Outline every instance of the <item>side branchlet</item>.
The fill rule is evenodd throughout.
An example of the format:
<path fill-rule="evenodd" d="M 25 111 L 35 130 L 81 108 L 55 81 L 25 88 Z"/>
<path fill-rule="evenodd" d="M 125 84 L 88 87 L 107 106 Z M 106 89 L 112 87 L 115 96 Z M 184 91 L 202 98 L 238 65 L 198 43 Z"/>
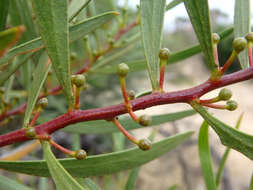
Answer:
<path fill-rule="evenodd" d="M 164 90 L 163 89 L 164 78 L 165 72 L 165 68 L 168 60 L 170 56 L 170 52 L 169 49 L 165 48 L 161 49 L 160 49 L 159 53 L 160 63 L 160 74 L 159 87 L 159 91 L 161 94 Z"/>
<path fill-rule="evenodd" d="M 73 92 L 75 96 L 75 109 L 80 109 L 80 98 L 81 88 L 85 86 L 86 82 L 85 76 L 80 74 L 76 75 L 72 75 L 71 77 L 71 81 L 73 88 Z"/>
<path fill-rule="evenodd" d="M 125 106 L 130 116 L 133 120 L 141 125 L 146 126 L 151 122 L 151 117 L 149 116 L 141 116 L 140 118 L 133 112 L 132 107 L 130 102 L 131 98 L 132 97 L 129 97 L 129 93 L 127 92 L 126 85 L 126 77 L 129 71 L 129 68 L 127 64 L 123 63 L 122 63 L 118 65 L 118 69 L 117 72 L 120 78 L 120 84 Z M 144 120 L 146 119 L 150 120 L 148 121 Z M 133 93 L 130 94 L 130 95 L 132 94 L 133 96 Z M 142 118 L 141 120 L 139 119 Z"/>

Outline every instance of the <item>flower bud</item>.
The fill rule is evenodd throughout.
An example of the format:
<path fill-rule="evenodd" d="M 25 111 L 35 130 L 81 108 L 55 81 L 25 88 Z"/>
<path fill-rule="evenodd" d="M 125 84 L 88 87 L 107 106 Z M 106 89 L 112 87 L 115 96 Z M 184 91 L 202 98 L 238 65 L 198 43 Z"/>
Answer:
<path fill-rule="evenodd" d="M 143 126 L 149 126 L 152 120 L 152 117 L 148 115 L 145 114 L 139 117 L 139 124 Z"/>
<path fill-rule="evenodd" d="M 70 56 L 70 60 L 73 61 L 75 61 L 77 57 L 77 54 L 74 52 L 72 52 Z"/>
<path fill-rule="evenodd" d="M 75 154 L 75 158 L 79 160 L 82 160 L 86 158 L 87 156 L 87 155 L 86 151 L 85 151 L 81 149 L 81 150 L 76 151 Z"/>
<path fill-rule="evenodd" d="M 253 32 L 249 32 L 245 37 L 248 42 L 253 42 Z"/>
<path fill-rule="evenodd" d="M 239 53 L 243 50 L 244 50 L 247 44 L 247 40 L 246 42 L 245 38 L 241 37 L 236 37 L 238 38 L 235 38 L 232 45 L 234 50 L 237 52 L 235 53 Z"/>
<path fill-rule="evenodd" d="M 220 40 L 220 36 L 216 33 L 213 33 L 212 36 L 212 40 L 214 44 L 218 44 Z"/>
<path fill-rule="evenodd" d="M 118 71 L 117 69 L 118 74 L 120 77 L 124 77 L 128 74 L 129 68 L 127 64 L 123 63 L 122 63 L 118 65 Z"/>
<path fill-rule="evenodd" d="M 140 139 L 138 142 L 138 144 L 139 148 L 145 151 L 150 149 L 152 145 L 150 141 L 147 139 Z"/>
<path fill-rule="evenodd" d="M 36 136 L 36 132 L 34 128 L 32 127 L 28 127 L 26 128 L 25 129 L 25 136 L 29 138 L 35 138 Z"/>
<path fill-rule="evenodd" d="M 42 98 L 38 101 L 37 106 L 41 107 L 43 109 L 47 107 L 48 103 L 48 99 L 44 97 L 45 98 Z"/>
<path fill-rule="evenodd" d="M 221 100 L 226 101 L 230 99 L 232 96 L 232 91 L 228 89 L 224 88 L 219 92 L 219 93 L 218 97 L 220 101 Z"/>
<path fill-rule="evenodd" d="M 72 84 L 73 84 L 77 87 L 79 88 L 83 86 L 85 84 L 86 80 L 84 75 L 79 74 L 77 75 L 73 75 L 71 76 L 71 80 Z"/>
<path fill-rule="evenodd" d="M 159 58 L 164 60 L 168 60 L 170 55 L 170 53 L 169 49 L 165 48 L 161 48 L 163 49 L 160 49 L 159 54 Z"/>
<path fill-rule="evenodd" d="M 135 98 L 135 92 L 133 90 L 129 90 L 131 91 L 127 91 L 129 92 L 127 93 L 130 100 L 136 99 Z"/>
<path fill-rule="evenodd" d="M 226 102 L 226 109 L 230 111 L 234 111 L 238 106 L 237 102 L 233 100 L 230 100 Z"/>

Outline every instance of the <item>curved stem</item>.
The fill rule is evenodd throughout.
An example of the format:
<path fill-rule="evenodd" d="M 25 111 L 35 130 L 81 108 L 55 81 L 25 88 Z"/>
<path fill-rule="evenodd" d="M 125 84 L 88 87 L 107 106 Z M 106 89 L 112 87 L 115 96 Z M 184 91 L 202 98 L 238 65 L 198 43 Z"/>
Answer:
<path fill-rule="evenodd" d="M 235 73 L 223 76 L 220 80 L 216 81 L 209 80 L 195 87 L 183 90 L 171 92 L 163 93 L 155 93 L 145 96 L 136 99 L 131 101 L 133 111 L 147 108 L 158 105 L 168 104 L 175 103 L 188 103 L 195 99 L 199 98 L 203 95 L 215 89 L 232 84 L 247 80 L 253 78 L 253 67 L 249 68 L 244 70 L 239 71 Z M 124 102 L 120 104 L 102 108 L 91 109 L 87 110 L 75 110 L 71 112 L 66 113 L 53 119 L 52 120 L 34 127 L 38 135 L 43 134 L 50 134 L 54 132 L 71 124 L 87 121 L 96 120 L 110 120 L 119 115 L 121 115 L 127 112 Z M 32 140 L 25 136 L 25 129 L 20 129 L 0 136 L 0 147 L 11 144 L 28 140 Z"/>

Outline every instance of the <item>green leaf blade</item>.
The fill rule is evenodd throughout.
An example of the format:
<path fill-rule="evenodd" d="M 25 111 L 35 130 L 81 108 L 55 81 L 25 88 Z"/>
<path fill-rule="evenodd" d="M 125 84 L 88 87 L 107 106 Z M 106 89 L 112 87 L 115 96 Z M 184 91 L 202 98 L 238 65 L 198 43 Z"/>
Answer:
<path fill-rule="evenodd" d="M 140 167 L 134 169 L 130 172 L 125 188 L 125 190 L 134 190 L 135 188 L 135 187 L 139 173 L 140 169 Z"/>
<path fill-rule="evenodd" d="M 74 178 L 70 176 L 70 175 L 63 167 L 55 157 L 52 152 L 50 146 L 51 145 L 47 142 L 42 142 L 42 146 L 45 159 L 46 160 L 49 171 L 56 185 L 57 190 L 85 190 Z"/>
<path fill-rule="evenodd" d="M 86 122 L 83 124 L 76 124 L 63 129 L 63 131 L 75 133 L 100 134 L 103 133 L 109 133 L 118 132 L 118 130 L 115 126 L 115 125 L 110 122 L 104 121 L 105 120 L 100 120 L 98 121 L 94 121 Z M 166 122 L 178 120 L 186 117 L 194 115 L 196 112 L 193 110 L 187 110 L 185 111 L 178 112 L 172 113 L 153 116 L 152 117 L 152 121 L 150 126 L 158 125 Z M 130 130 L 137 129 L 144 126 L 141 126 L 128 117 L 119 117 L 119 122 L 123 125 L 126 130 Z"/>
<path fill-rule="evenodd" d="M 202 173 L 204 177 L 207 190 L 215 190 L 216 188 L 214 177 L 213 169 L 212 164 L 211 154 L 210 152 L 208 130 L 208 123 L 205 121 L 204 121 L 201 127 L 199 132 L 198 143 L 199 155 L 202 171 Z"/>
<path fill-rule="evenodd" d="M 235 29 L 234 30 L 234 34 L 235 38 L 238 37 L 243 37 L 248 33 L 251 31 L 250 20 L 251 17 L 250 12 L 250 0 L 237 0 L 235 1 L 234 16 L 234 25 Z M 242 69 L 245 69 L 249 67 L 248 52 L 246 47 L 238 56 Z"/>
<path fill-rule="evenodd" d="M 206 109 L 196 103 L 191 104 L 194 108 L 207 122 L 215 131 L 219 137 L 222 143 L 223 144 L 240 152 L 246 156 L 250 159 L 253 160 L 253 136 L 248 134 L 246 134 L 231 127 L 214 117 L 209 113 L 208 113 Z"/>
<path fill-rule="evenodd" d="M 9 5 L 9 0 L 2 0 L 0 6 L 0 31 L 6 30 L 5 29 L 7 20 Z"/>
<path fill-rule="evenodd" d="M 109 21 L 117 15 L 117 12 L 107 12 L 100 15 L 92 17 L 88 19 L 82 21 L 70 27 L 70 34 L 69 39 L 70 37 L 70 42 L 73 42 L 81 38 L 99 27 Z M 1 60 L 0 58 L 0 66 L 11 60 L 11 59 L 17 55 L 26 53 L 41 49 L 44 47 L 41 38 L 39 38 L 41 37 L 37 38 L 19 45 L 11 49 L 10 50 Z"/>
<path fill-rule="evenodd" d="M 59 160 L 63 167 L 74 177 L 80 177 L 99 176 L 113 173 L 129 169 L 135 168 L 152 160 L 175 148 L 178 145 L 190 138 L 193 132 L 187 132 L 185 133 L 179 134 L 165 139 L 161 141 L 154 143 L 149 151 L 143 151 L 138 148 L 134 148 L 118 152 L 111 153 L 102 155 L 91 156 L 84 160 L 68 159 L 61 159 Z M 43 176 L 47 177 L 50 176 L 47 166 L 45 161 L 23 161 L 25 162 L 17 161 L 12 162 L 8 161 L 0 161 L 0 168 L 6 170 L 29 174 L 30 175 Z"/>
<path fill-rule="evenodd" d="M 67 0 L 60 0 L 62 1 L 54 0 L 46 0 L 40 1 L 32 0 L 33 6 L 34 11 L 37 17 L 37 24 L 38 24 L 41 36 L 48 54 L 50 58 L 57 77 L 59 82 L 66 97 L 70 108 L 74 106 L 74 100 L 71 86 L 70 77 L 70 72 L 69 49 L 69 34 L 68 25 L 67 4 Z"/>
<path fill-rule="evenodd" d="M 146 56 L 147 66 L 153 90 L 157 90 L 158 86 L 159 70 L 159 56 L 158 58 L 160 47 L 161 49 L 162 32 L 164 16 L 165 6 L 166 1 L 164 0 L 157 0 L 153 1 L 145 0 L 140 0 L 141 20 L 141 30 L 145 56 Z"/>
<path fill-rule="evenodd" d="M 182 0 L 174 0 L 170 2 L 166 7 L 166 11 L 167 11 L 175 7 L 184 1 Z"/>
<path fill-rule="evenodd" d="M 193 27 L 196 34 L 202 50 L 206 59 L 207 65 L 212 73 L 212 74 L 216 74 L 217 70 L 217 67 L 213 53 L 212 34 L 211 26 L 210 22 L 209 9 L 208 0 L 184 0 L 184 4 L 185 6 L 191 21 Z"/>
<path fill-rule="evenodd" d="M 17 26 L 19 27 L 14 27 L 10 29 L 0 32 L 0 58 L 2 57 L 7 50 L 8 49 L 12 46 L 15 45 L 20 38 L 21 37 L 21 33 L 25 30 L 23 26 Z"/>
<path fill-rule="evenodd" d="M 85 187 L 89 190 L 100 190 L 100 188 L 90 179 L 89 178 L 85 178 L 84 181 Z"/>
<path fill-rule="evenodd" d="M 32 189 L 26 186 L 11 179 L 7 177 L 0 175 L 0 189 L 7 190 L 32 190 Z"/>
<path fill-rule="evenodd" d="M 34 80 L 32 82 L 31 87 L 28 94 L 28 98 L 26 110 L 24 118 L 24 122 L 23 127 L 26 127 L 29 123 L 30 118 L 34 107 L 36 103 L 38 97 L 43 84 L 45 81 L 48 73 L 51 67 L 51 65 L 48 61 L 48 58 L 46 54 L 43 54 L 40 59 L 38 64 L 34 72 L 33 77 Z"/>

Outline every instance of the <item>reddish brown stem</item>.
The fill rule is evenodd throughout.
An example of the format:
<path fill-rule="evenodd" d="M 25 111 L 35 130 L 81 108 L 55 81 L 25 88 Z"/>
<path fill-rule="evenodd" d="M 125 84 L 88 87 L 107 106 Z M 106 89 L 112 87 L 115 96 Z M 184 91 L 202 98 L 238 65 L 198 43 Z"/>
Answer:
<path fill-rule="evenodd" d="M 219 61 L 218 57 L 217 44 L 215 44 L 213 48 L 214 58 L 215 58 L 215 62 L 219 69 Z"/>
<path fill-rule="evenodd" d="M 74 155 L 74 151 L 72 151 L 63 147 L 62 146 L 58 144 L 54 141 L 51 139 L 50 138 L 49 143 L 62 152 L 68 155 L 74 156 L 72 155 Z"/>
<path fill-rule="evenodd" d="M 237 54 L 234 50 L 229 58 L 223 66 L 220 71 L 220 74 L 223 75 L 224 73 L 230 66 L 236 58 L 237 56 Z"/>
<path fill-rule="evenodd" d="M 131 104 L 129 100 L 129 99 L 126 87 L 125 78 L 120 77 L 120 81 L 121 89 L 125 104 L 125 106 L 129 114 L 134 121 L 138 122 L 139 120 L 139 119 L 135 113 L 133 112 Z"/>
<path fill-rule="evenodd" d="M 226 105 L 212 104 L 204 104 L 204 106 L 216 109 L 226 109 Z"/>
<path fill-rule="evenodd" d="M 199 98 L 203 95 L 213 90 L 232 84 L 247 80 L 253 78 L 253 67 L 239 71 L 235 73 L 223 76 L 219 81 L 215 81 L 209 80 L 195 87 L 183 90 L 165 93 L 155 93 L 145 96 L 136 99 L 131 101 L 132 108 L 134 111 L 147 108 L 158 105 L 168 104 L 175 103 L 188 103 L 195 99 Z M 55 118 L 45 123 L 38 125 L 34 127 L 38 135 L 42 134 L 50 134 L 54 132 L 71 124 L 87 121 L 96 120 L 109 120 L 120 115 L 127 113 L 124 103 L 116 105 L 102 108 L 91 109 L 89 110 L 75 110 L 62 115 Z M 0 136 L 0 147 L 11 144 L 24 141 L 31 140 L 25 134 L 25 129 L 20 129 Z"/>
<path fill-rule="evenodd" d="M 213 98 L 203 100 L 199 100 L 200 105 L 201 104 L 205 104 L 214 103 L 219 101 L 219 98 L 217 97 Z"/>
<path fill-rule="evenodd" d="M 77 88 L 76 86 L 75 93 L 75 109 L 80 109 L 80 88 Z"/>
<path fill-rule="evenodd" d="M 253 66 L 252 57 L 252 44 L 249 43 L 248 46 L 248 54 L 249 62 L 249 66 L 252 67 Z"/>
<path fill-rule="evenodd" d="M 138 142 L 135 138 L 136 137 L 133 137 L 129 132 L 128 134 L 128 130 L 127 132 L 122 125 L 121 125 L 117 119 L 113 118 L 112 121 L 118 129 L 122 132 L 125 137 L 135 144 L 139 143 Z"/>
<path fill-rule="evenodd" d="M 37 110 L 32 120 L 29 125 L 31 127 L 33 127 L 35 123 L 41 112 L 41 111 L 40 107 L 38 111 Z"/>
<path fill-rule="evenodd" d="M 118 41 L 121 36 L 133 28 L 138 25 L 138 20 L 137 19 L 135 20 L 124 28 L 119 31 L 114 38 L 114 41 Z"/>
<path fill-rule="evenodd" d="M 159 90 L 162 94 L 163 90 L 164 77 L 165 71 L 165 65 L 161 65 L 160 70 L 160 77 L 159 86 Z"/>

